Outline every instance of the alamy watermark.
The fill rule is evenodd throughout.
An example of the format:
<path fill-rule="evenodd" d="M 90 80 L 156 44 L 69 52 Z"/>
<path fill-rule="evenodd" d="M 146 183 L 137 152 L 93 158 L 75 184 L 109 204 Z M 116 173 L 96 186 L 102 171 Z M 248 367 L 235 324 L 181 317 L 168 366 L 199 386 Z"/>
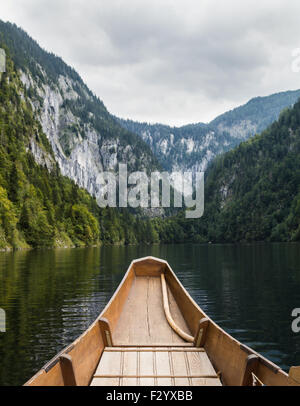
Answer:
<path fill-rule="evenodd" d="M 0 73 L 2 73 L 6 72 L 6 55 L 4 49 L 0 48 Z"/>
<path fill-rule="evenodd" d="M 4 309 L 0 308 L 0 333 L 5 333 L 6 331 L 6 314 Z"/>
<path fill-rule="evenodd" d="M 294 319 L 291 326 L 293 332 L 295 333 L 299 333 L 300 331 L 300 308 L 296 308 L 292 311 L 291 315 Z"/>
<path fill-rule="evenodd" d="M 96 180 L 98 192 L 97 202 L 100 207 L 117 207 L 124 208 L 129 206 L 133 208 L 141 207 L 148 208 L 171 207 L 171 200 L 175 208 L 179 208 L 186 207 L 186 218 L 192 219 L 202 217 L 204 210 L 204 172 L 174 172 L 170 173 L 166 172 L 152 172 L 149 178 L 146 172 L 137 171 L 128 175 L 127 164 L 119 164 L 119 175 L 112 172 L 103 172 L 99 174 Z M 6 71 L 6 55 L 4 50 L 0 48 L 0 74 Z M 173 199 L 171 199 L 171 191 L 173 191 Z"/>
<path fill-rule="evenodd" d="M 202 216 L 204 211 L 204 172 L 197 172 L 193 174 L 192 172 L 153 172 L 148 176 L 146 172 L 139 171 L 128 174 L 127 164 L 119 164 L 119 175 L 112 172 L 103 172 L 99 174 L 96 181 L 99 188 L 99 193 L 97 198 L 97 202 L 100 207 L 119 207 L 124 208 L 129 206 L 133 208 L 139 207 L 146 208 L 171 207 L 171 190 L 173 190 L 173 198 L 172 202 L 175 208 L 183 207 L 183 203 L 187 209 L 185 214 L 186 218 L 198 218 Z"/>

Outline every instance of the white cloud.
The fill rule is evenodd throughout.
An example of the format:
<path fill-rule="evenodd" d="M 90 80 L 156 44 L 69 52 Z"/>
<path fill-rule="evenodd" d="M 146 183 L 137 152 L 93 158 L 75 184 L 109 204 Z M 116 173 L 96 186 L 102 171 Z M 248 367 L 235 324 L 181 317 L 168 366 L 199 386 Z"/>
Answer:
<path fill-rule="evenodd" d="M 50 2 L 46 0 L 12 0 L 1 6 L 1 18 L 15 23 L 23 28 L 46 49 L 57 54 L 76 69 L 91 89 L 103 100 L 109 111 L 118 116 L 142 121 L 159 122 L 175 125 L 211 120 L 217 115 L 256 96 L 300 87 L 299 76 L 292 71 L 292 50 L 300 46 L 300 26 L 298 21 L 300 5 L 297 0 L 236 1 L 202 0 L 100 0 L 54 0 Z"/>

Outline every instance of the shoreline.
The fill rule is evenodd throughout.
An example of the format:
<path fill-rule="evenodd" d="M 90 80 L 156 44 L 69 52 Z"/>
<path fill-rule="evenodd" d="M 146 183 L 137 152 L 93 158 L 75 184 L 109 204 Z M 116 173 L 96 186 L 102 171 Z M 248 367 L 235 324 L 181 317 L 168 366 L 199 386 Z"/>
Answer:
<path fill-rule="evenodd" d="M 74 246 L 76 245 L 69 246 L 65 246 L 49 247 L 45 246 L 37 247 L 20 247 L 14 248 L 10 247 L 4 248 L 0 248 L 0 253 L 5 253 L 21 251 L 32 251 L 39 250 L 37 251 L 45 250 L 68 249 L 84 249 L 89 248 L 110 247 L 143 246 L 149 246 L 172 245 L 184 245 L 184 244 L 213 246 L 220 245 L 236 245 L 241 246 L 252 245 L 279 244 L 300 244 L 300 241 L 266 241 L 232 242 L 198 242 L 188 241 L 186 242 L 177 242 L 179 243 L 172 242 L 154 243 L 150 244 L 146 243 L 128 244 L 119 243 L 115 244 L 107 244 L 101 243 L 92 245 L 84 246 Z"/>

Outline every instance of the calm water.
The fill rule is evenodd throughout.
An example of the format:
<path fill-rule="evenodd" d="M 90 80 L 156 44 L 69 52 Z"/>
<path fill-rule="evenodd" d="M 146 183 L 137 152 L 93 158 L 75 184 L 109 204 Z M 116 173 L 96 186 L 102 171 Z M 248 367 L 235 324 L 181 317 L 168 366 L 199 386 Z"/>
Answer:
<path fill-rule="evenodd" d="M 60 350 L 75 339 L 94 320 L 111 296 L 121 279 L 131 260 L 142 256 L 153 255 L 167 260 L 183 284 L 203 310 L 233 336 L 266 356 L 287 370 L 289 365 L 300 365 L 300 333 L 296 334 L 291 331 L 291 313 L 293 308 L 300 307 L 300 244 L 244 245 L 191 245 L 146 246 L 144 247 L 109 247 L 82 249 L 69 249 L 4 253 L 0 253 L 0 307 L 6 310 L 7 322 L 7 333 L 0 333 L 0 385 L 21 385 Z"/>

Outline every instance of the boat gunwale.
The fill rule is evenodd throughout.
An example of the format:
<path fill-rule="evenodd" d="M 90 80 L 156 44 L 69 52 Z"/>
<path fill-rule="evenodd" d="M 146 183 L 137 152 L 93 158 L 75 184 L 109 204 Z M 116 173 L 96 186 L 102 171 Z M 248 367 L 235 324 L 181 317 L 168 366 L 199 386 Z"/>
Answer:
<path fill-rule="evenodd" d="M 260 362 L 274 373 L 278 373 L 283 374 L 286 379 L 291 379 L 288 374 L 277 365 L 254 350 L 241 342 L 228 333 L 206 314 L 187 291 L 182 284 L 169 264 L 166 260 L 150 256 L 144 257 L 132 260 L 117 288 L 106 305 L 96 319 L 92 322 L 88 328 L 71 343 L 63 349 L 50 360 L 35 374 L 23 385 L 27 386 L 34 382 L 37 377 L 45 371 L 47 374 L 60 360 L 60 356 L 63 354 L 67 354 L 74 349 L 79 342 L 91 331 L 108 310 L 115 300 L 131 272 L 135 272 L 134 265 L 149 260 L 165 265 L 166 269 L 162 272 L 168 271 L 186 298 L 202 316 L 207 318 L 212 325 L 218 330 L 220 334 L 224 335 L 248 355 L 254 355 L 258 357 Z M 184 313 L 182 317 L 185 317 Z"/>
<path fill-rule="evenodd" d="M 250 347 L 242 343 L 238 340 L 228 333 L 206 314 L 187 291 L 184 287 L 167 261 L 164 261 L 169 269 L 174 278 L 183 291 L 185 295 L 205 318 L 209 319 L 209 322 L 213 324 L 216 328 L 233 341 L 238 344 L 241 349 L 250 355 L 255 355 L 259 357 L 264 365 L 271 369 L 272 371 L 276 373 L 280 371 L 288 377 L 290 376 L 277 365 L 254 350 Z M 150 257 L 148 258 L 157 259 L 154 257 Z"/>
<path fill-rule="evenodd" d="M 44 371 L 47 373 L 53 367 L 59 362 L 59 359 L 62 354 L 68 354 L 84 337 L 84 336 L 88 334 L 92 329 L 99 321 L 102 316 L 108 309 L 120 290 L 127 278 L 132 268 L 134 260 L 131 262 L 117 288 L 114 292 L 108 303 L 106 304 L 104 308 L 94 321 L 88 326 L 86 330 L 79 335 L 75 340 L 65 347 L 45 364 L 41 367 L 39 371 L 35 374 L 27 381 L 24 384 L 24 386 L 27 386 Z"/>

